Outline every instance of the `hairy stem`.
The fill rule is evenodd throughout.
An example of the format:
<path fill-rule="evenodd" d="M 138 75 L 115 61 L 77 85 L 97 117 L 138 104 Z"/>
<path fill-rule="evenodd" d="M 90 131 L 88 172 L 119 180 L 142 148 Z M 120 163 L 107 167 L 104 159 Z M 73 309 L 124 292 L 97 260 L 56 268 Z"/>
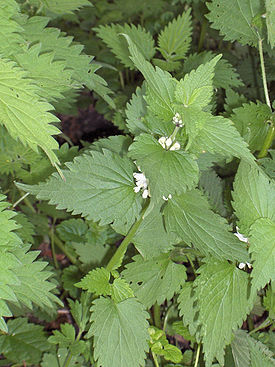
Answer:
<path fill-rule="evenodd" d="M 198 344 L 198 347 L 196 353 L 196 357 L 194 367 L 198 367 L 198 365 L 200 353 L 201 344 Z"/>
<path fill-rule="evenodd" d="M 139 219 L 135 222 L 122 242 L 112 257 L 107 265 L 106 270 L 111 271 L 117 269 L 121 264 L 126 251 L 129 244 L 132 240 L 139 227 L 143 221 L 144 217 L 144 215 L 147 209 L 149 204 L 149 199 L 146 204 L 141 213 L 141 215 Z"/>
<path fill-rule="evenodd" d="M 259 48 L 260 62 L 261 64 L 262 78 L 264 90 L 266 102 L 266 103 L 271 109 L 271 105 L 268 92 L 266 76 L 264 61 L 263 50 L 262 44 L 262 40 L 259 35 L 259 43 L 258 41 Z"/>
<path fill-rule="evenodd" d="M 56 223 L 53 223 L 51 227 L 50 236 L 51 247 L 52 255 L 54 263 L 55 268 L 58 269 L 59 267 L 58 262 L 56 256 L 55 247 L 55 243 L 54 228 L 54 224 Z"/>
<path fill-rule="evenodd" d="M 157 328 L 161 329 L 162 325 L 161 324 L 161 316 L 160 307 L 156 302 L 153 307 L 154 319 L 154 323 Z"/>

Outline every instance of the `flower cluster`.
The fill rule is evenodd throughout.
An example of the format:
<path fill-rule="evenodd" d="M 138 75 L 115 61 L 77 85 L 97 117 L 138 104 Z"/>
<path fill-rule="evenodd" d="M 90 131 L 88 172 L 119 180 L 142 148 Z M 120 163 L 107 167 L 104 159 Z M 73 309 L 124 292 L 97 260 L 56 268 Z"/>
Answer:
<path fill-rule="evenodd" d="M 137 194 L 140 190 L 144 191 L 142 193 L 142 196 L 144 199 L 148 197 L 150 194 L 149 195 L 148 180 L 145 176 L 144 173 L 139 173 L 135 172 L 137 173 L 133 173 L 133 177 L 135 178 L 136 182 L 136 187 L 135 185 L 134 190 Z"/>
<path fill-rule="evenodd" d="M 158 141 L 160 144 L 164 149 L 168 149 L 173 151 L 175 150 L 179 150 L 180 148 L 180 143 L 176 142 L 173 142 L 171 138 L 169 137 L 164 137 L 164 136 L 160 138 L 159 139 Z"/>
<path fill-rule="evenodd" d="M 179 113 L 176 113 L 173 118 L 173 122 L 176 126 L 181 127 L 183 127 L 183 122 Z"/>

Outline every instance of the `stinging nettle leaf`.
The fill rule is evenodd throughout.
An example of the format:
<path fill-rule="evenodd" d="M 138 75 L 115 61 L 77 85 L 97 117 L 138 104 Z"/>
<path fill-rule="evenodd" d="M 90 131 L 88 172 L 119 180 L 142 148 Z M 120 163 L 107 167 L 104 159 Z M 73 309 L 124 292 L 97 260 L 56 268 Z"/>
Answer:
<path fill-rule="evenodd" d="M 191 8 L 176 18 L 167 25 L 158 36 L 158 48 L 164 58 L 169 61 L 174 61 L 179 60 L 184 58 L 190 47 L 192 38 L 191 37 L 192 28 L 191 19 Z"/>
<path fill-rule="evenodd" d="M 251 167 L 250 165 L 242 161 L 239 166 L 234 183 L 234 189 L 232 193 L 233 200 L 232 204 L 238 219 L 238 225 L 240 229 L 240 233 L 242 233 L 246 236 L 248 236 L 250 227 L 257 219 L 263 218 L 267 218 L 274 222 L 275 220 L 275 186 L 273 182 L 269 180 L 267 176 L 262 172 L 260 168 Z"/>
<path fill-rule="evenodd" d="M 175 92 L 175 99 L 180 103 L 187 107 L 194 105 L 197 107 L 203 108 L 209 104 L 211 100 L 213 92 L 213 80 L 215 67 L 218 61 L 221 59 L 222 55 L 218 55 L 210 61 L 205 64 L 200 65 L 196 70 L 193 70 L 182 79 L 178 83 Z"/>
<path fill-rule="evenodd" d="M 260 218 L 253 223 L 250 229 L 249 244 L 250 242 L 249 251 L 251 255 L 253 265 L 253 269 L 251 274 L 252 280 L 252 287 L 256 291 L 260 289 L 265 287 L 268 282 L 275 280 L 275 223 L 265 218 Z"/>
<path fill-rule="evenodd" d="M 140 166 L 145 175 L 149 180 L 149 187 L 152 198 L 155 202 L 161 200 L 163 196 L 168 197 L 169 194 L 178 194 L 194 187 L 198 182 L 199 177 L 198 176 L 199 170 L 196 162 L 191 155 L 181 150 L 173 151 L 164 149 L 154 137 L 148 134 L 142 134 L 137 137 L 129 149 L 129 153 L 132 159 L 136 160 L 138 166 Z"/>
<path fill-rule="evenodd" d="M 167 205 L 164 210 L 164 215 L 167 231 L 175 232 L 185 243 L 198 249 L 204 255 L 211 255 L 219 259 L 237 260 L 240 262 L 250 261 L 244 244 L 234 236 L 226 220 L 226 219 L 211 211 L 209 204 L 206 199 L 199 190 L 195 189 L 174 197 L 168 201 Z"/>
<path fill-rule="evenodd" d="M 115 303 L 112 299 L 102 297 L 94 301 L 91 311 L 91 320 L 92 324 L 88 334 L 94 336 L 94 357 L 100 367 L 106 367 L 114 366 L 125 367 L 140 367 L 145 365 L 145 354 L 148 350 L 148 339 L 149 339 L 147 318 L 149 318 L 148 313 L 144 310 L 144 306 L 134 298 L 129 298 L 119 303 Z"/>
<path fill-rule="evenodd" d="M 220 31 L 225 40 L 237 41 L 244 45 L 251 45 L 256 46 L 259 40 L 256 29 L 253 25 L 253 18 L 259 14 L 263 14 L 265 10 L 264 11 L 263 1 L 259 0 L 233 0 L 229 2 L 228 0 L 212 0 L 212 2 L 208 2 L 207 6 L 210 12 L 207 17 L 212 24 L 211 27 Z"/>
<path fill-rule="evenodd" d="M 272 48 L 274 47 L 275 43 L 275 5 L 274 0 L 265 0 L 266 14 L 266 21 L 268 36 L 268 40 Z"/>
<path fill-rule="evenodd" d="M 132 258 L 135 261 L 126 265 L 126 269 L 122 273 L 123 277 L 129 282 L 137 298 L 149 309 L 154 303 L 162 304 L 166 299 L 170 300 L 175 293 L 179 291 L 180 287 L 186 281 L 186 268 L 181 264 L 176 264 L 170 259 L 168 254 L 163 254 L 157 257 L 145 261 L 140 254 Z"/>
<path fill-rule="evenodd" d="M 236 266 L 225 261 L 218 261 L 214 259 L 208 258 L 208 262 L 198 270 L 199 275 L 194 282 L 197 301 L 197 306 L 199 311 L 198 318 L 198 322 L 201 326 L 200 334 L 202 339 L 203 345 L 204 356 L 206 363 L 206 367 L 210 367 L 215 357 L 216 357 L 220 364 L 224 365 L 224 349 L 226 345 L 230 344 L 232 337 L 232 332 L 241 326 L 247 314 L 253 307 L 253 300 L 248 296 L 249 275 L 245 272 L 240 270 Z"/>
<path fill-rule="evenodd" d="M 95 151 L 91 151 L 87 154 L 75 158 L 74 163 L 67 163 L 68 170 L 63 170 L 66 181 L 63 181 L 57 174 L 53 174 L 48 181 L 34 186 L 19 184 L 18 182 L 18 187 L 35 195 L 40 199 L 49 200 L 50 204 L 56 204 L 58 209 L 66 209 L 74 214 L 80 214 L 94 221 L 100 221 L 101 225 L 111 223 L 118 220 L 132 223 L 138 215 L 141 209 L 141 196 L 133 191 L 135 186 L 133 178 L 134 165 L 127 157 L 123 158 L 103 148 L 103 153 Z"/>
<path fill-rule="evenodd" d="M 54 108 L 49 104 L 40 100 L 38 96 L 39 92 L 29 79 L 26 78 L 26 73 L 20 68 L 16 66 L 13 62 L 1 59 L 0 64 L 0 123 L 5 125 L 11 136 L 16 139 L 20 139 L 23 144 L 28 146 L 37 152 L 39 146 L 43 149 L 53 164 L 60 162 L 53 150 L 58 149 L 58 142 L 51 136 L 61 132 L 55 127 L 49 123 L 59 121 L 59 119 L 48 112 Z"/>
<path fill-rule="evenodd" d="M 110 276 L 110 272 L 104 268 L 102 267 L 90 271 L 81 281 L 75 284 L 75 286 L 83 289 L 95 294 L 97 296 L 110 294 L 110 282 L 109 284 Z"/>

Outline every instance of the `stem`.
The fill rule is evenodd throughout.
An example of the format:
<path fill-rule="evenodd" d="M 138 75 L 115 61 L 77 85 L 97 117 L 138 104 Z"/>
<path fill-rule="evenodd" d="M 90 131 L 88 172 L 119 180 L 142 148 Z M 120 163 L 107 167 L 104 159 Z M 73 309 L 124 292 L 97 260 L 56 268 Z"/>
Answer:
<path fill-rule="evenodd" d="M 171 136 L 170 137 L 172 141 L 174 141 L 178 132 L 180 129 L 180 127 L 178 126 L 176 126 Z"/>
<path fill-rule="evenodd" d="M 107 265 L 106 269 L 111 272 L 113 270 L 117 269 L 121 264 L 126 251 L 129 244 L 132 240 L 134 236 L 142 222 L 144 218 L 144 215 L 147 209 L 149 204 L 149 199 L 142 211 L 141 214 L 140 219 L 135 222 L 122 242 L 112 257 Z"/>
<path fill-rule="evenodd" d="M 190 263 L 191 266 L 193 270 L 194 274 L 195 278 L 196 276 L 196 269 L 192 260 L 190 256 L 188 255 L 190 254 L 185 254 L 185 255 Z"/>
<path fill-rule="evenodd" d="M 271 325 L 272 325 L 273 322 L 271 320 L 267 319 L 264 322 L 257 327 L 252 330 L 248 333 L 250 335 L 258 331 Z"/>
<path fill-rule="evenodd" d="M 52 224 L 50 234 L 51 248 L 54 264 L 55 268 L 58 269 L 59 267 L 58 262 L 56 256 L 55 248 L 54 233 L 54 228 L 55 220 Z"/>
<path fill-rule="evenodd" d="M 68 353 L 64 362 L 63 367 L 69 367 L 70 361 L 71 363 L 72 356 L 73 356 L 71 352 L 68 352 Z M 79 341 L 81 337 L 82 334 L 82 330 L 79 330 L 76 340 L 77 341 Z"/>
<path fill-rule="evenodd" d="M 201 29 L 199 41 L 198 48 L 198 52 L 200 52 L 203 46 L 203 45 L 205 38 L 207 27 L 207 22 L 205 18 L 204 17 L 201 25 Z"/>
<path fill-rule="evenodd" d="M 196 357 L 194 367 L 198 367 L 199 358 L 200 352 L 201 344 L 198 344 L 198 347 L 196 353 Z"/>
<path fill-rule="evenodd" d="M 119 71 L 119 75 L 121 86 L 123 90 L 125 89 L 125 85 L 123 75 L 121 71 Z"/>
<path fill-rule="evenodd" d="M 166 329 L 169 316 L 171 310 L 174 306 L 172 303 L 167 310 L 164 320 L 163 325 L 163 330 L 165 333 Z"/>
<path fill-rule="evenodd" d="M 31 204 L 30 206 L 28 205 L 27 204 L 25 198 L 26 200 L 26 198 L 29 194 L 29 192 L 26 193 L 12 205 L 12 209 L 14 209 L 23 199 L 24 201 L 28 207 L 29 207 L 33 210 L 32 211 L 36 212 L 35 211 L 34 209 Z"/>
<path fill-rule="evenodd" d="M 161 318 L 160 307 L 156 302 L 153 307 L 154 319 L 154 323 L 157 328 L 161 329 Z"/>
<path fill-rule="evenodd" d="M 262 40 L 259 35 L 259 52 L 261 65 L 262 77 L 266 102 L 266 103 L 270 108 L 271 110 L 271 105 L 268 93 L 267 83 L 266 76 L 264 61 L 263 50 L 262 44 Z"/>
<path fill-rule="evenodd" d="M 159 363 L 158 362 L 157 357 L 154 352 L 152 352 L 153 362 L 154 360 L 155 367 L 159 367 Z"/>
<path fill-rule="evenodd" d="M 77 261 L 76 257 L 69 253 L 64 245 L 60 239 L 55 235 L 54 237 L 55 241 L 55 243 L 60 250 L 66 255 L 71 262 L 72 264 L 76 264 L 77 262 Z"/>

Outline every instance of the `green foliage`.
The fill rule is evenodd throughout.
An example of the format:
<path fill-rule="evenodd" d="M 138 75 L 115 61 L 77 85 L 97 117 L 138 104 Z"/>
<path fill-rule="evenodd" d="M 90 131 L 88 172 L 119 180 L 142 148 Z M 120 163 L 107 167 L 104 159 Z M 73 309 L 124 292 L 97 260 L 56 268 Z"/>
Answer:
<path fill-rule="evenodd" d="M 257 31 L 253 24 L 254 18 L 259 14 L 263 14 L 264 10 L 262 1 L 258 0 L 244 0 L 241 2 L 234 0 L 229 3 L 225 0 L 214 0 L 207 4 L 210 13 L 206 16 L 210 20 L 212 28 L 219 30 L 224 37 L 225 40 L 237 41 L 246 46 L 246 44 L 256 46 L 258 42 L 258 38 Z"/>
<path fill-rule="evenodd" d="M 268 36 L 268 40 L 272 48 L 274 47 L 275 43 L 275 30 L 274 26 L 275 22 L 275 5 L 273 1 L 271 0 L 267 0 L 265 1 L 266 13 L 266 21 Z"/>
<path fill-rule="evenodd" d="M 145 351 L 148 351 L 147 341 L 149 337 L 147 333 L 148 324 L 147 320 L 148 316 L 143 307 L 135 298 L 129 298 L 119 303 L 114 303 L 114 301 L 108 298 L 100 298 L 95 300 L 91 309 L 91 327 L 88 333 L 94 337 L 94 357 L 102 367 L 107 367 L 113 364 L 118 366 L 125 367 L 131 366 L 135 367 L 144 366 Z"/>
<path fill-rule="evenodd" d="M 165 254 L 149 260 L 143 260 L 139 254 L 133 258 L 134 262 L 128 264 L 122 274 L 129 283 L 138 299 L 148 308 L 157 302 L 158 304 L 162 304 L 166 299 L 170 300 L 184 282 L 186 278 L 186 270 L 184 266 L 175 263 Z"/>
<path fill-rule="evenodd" d="M 87 0 L 57 0 L 30 0 L 30 3 L 34 4 L 36 6 L 41 6 L 44 11 L 48 11 L 59 15 L 68 13 L 72 13 L 77 10 L 84 6 L 91 6 L 91 3 Z"/>

